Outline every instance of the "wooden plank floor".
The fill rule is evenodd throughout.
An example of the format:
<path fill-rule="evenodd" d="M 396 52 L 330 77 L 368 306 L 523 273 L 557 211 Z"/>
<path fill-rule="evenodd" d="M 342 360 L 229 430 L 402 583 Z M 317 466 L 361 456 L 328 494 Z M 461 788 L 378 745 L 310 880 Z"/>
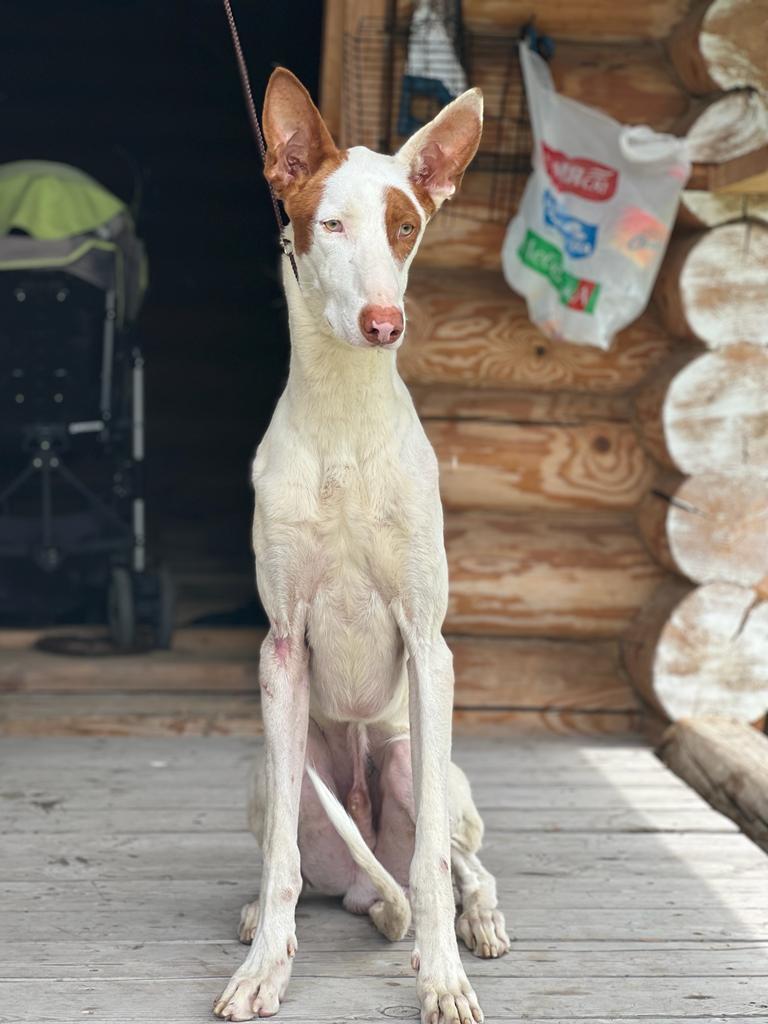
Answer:
<path fill-rule="evenodd" d="M 768 857 L 639 746 L 613 740 L 524 737 L 501 740 L 460 737 L 454 756 L 467 769 L 487 825 L 484 859 L 499 880 L 500 895 L 515 942 L 509 955 L 497 962 L 464 958 L 490 1022 L 638 1022 L 645 1024 L 748 1024 L 768 1020 Z M 256 893 L 258 868 L 253 838 L 243 829 L 245 780 L 256 739 L 230 737 L 138 738 L 49 737 L 0 739 L 0 1022 L 97 1022 L 187 1024 L 209 1021 L 211 1001 L 244 954 L 234 935 L 240 905 Z M 295 1023 L 417 1020 L 408 942 L 389 945 L 365 919 L 348 916 L 333 899 L 303 899 L 298 912 L 299 954 L 281 1019 Z"/>

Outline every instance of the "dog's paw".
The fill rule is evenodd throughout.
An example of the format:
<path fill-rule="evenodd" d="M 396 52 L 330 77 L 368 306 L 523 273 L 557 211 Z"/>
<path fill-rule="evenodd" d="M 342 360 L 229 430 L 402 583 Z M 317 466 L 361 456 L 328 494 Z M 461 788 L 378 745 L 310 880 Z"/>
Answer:
<path fill-rule="evenodd" d="M 378 931 L 391 941 L 398 941 L 405 937 L 411 924 L 411 908 L 406 897 L 401 901 L 397 902 L 380 900 L 371 905 L 368 912 Z"/>
<path fill-rule="evenodd" d="M 257 900 L 250 903 L 244 904 L 241 910 L 238 933 L 239 941 L 244 944 L 250 945 L 255 937 L 259 918 L 259 902 Z"/>
<path fill-rule="evenodd" d="M 269 1017 L 277 1013 L 288 986 L 297 941 L 292 938 L 282 956 L 258 958 L 250 955 L 247 961 L 232 977 L 221 995 L 214 1003 L 213 1011 L 215 1015 L 229 1021 L 245 1021 L 260 1017 Z"/>
<path fill-rule="evenodd" d="M 420 964 L 417 990 L 421 1005 L 421 1024 L 481 1024 L 484 1018 L 476 995 L 459 963 L 454 969 L 441 975 L 435 974 L 427 975 Z"/>
<path fill-rule="evenodd" d="M 497 958 L 505 954 L 510 949 L 510 939 L 506 931 L 503 914 L 497 910 L 469 909 L 460 914 L 456 921 L 456 932 L 470 951 L 476 956 L 483 958 Z"/>

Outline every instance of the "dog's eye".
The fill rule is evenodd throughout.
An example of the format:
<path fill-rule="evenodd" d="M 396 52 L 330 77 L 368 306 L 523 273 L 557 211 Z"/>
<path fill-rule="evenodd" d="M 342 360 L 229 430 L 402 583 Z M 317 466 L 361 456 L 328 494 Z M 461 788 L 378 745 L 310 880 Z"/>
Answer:
<path fill-rule="evenodd" d="M 415 230 L 415 226 L 410 223 L 405 223 L 400 226 L 399 233 L 401 237 L 406 237 L 411 235 Z"/>
<path fill-rule="evenodd" d="M 341 221 L 337 219 L 331 219 L 321 222 L 323 227 L 329 232 L 334 233 L 339 233 L 343 231 L 343 226 Z"/>

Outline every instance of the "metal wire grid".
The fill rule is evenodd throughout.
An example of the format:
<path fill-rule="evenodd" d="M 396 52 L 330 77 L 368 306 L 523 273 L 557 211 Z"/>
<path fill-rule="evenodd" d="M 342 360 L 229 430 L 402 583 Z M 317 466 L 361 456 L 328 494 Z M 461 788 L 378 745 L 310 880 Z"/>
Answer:
<path fill-rule="evenodd" d="M 463 182 L 460 200 L 450 205 L 451 215 L 478 221 L 508 221 L 517 206 L 531 168 L 530 158 L 532 138 L 515 36 L 452 32 L 455 50 L 466 73 L 468 85 L 482 87 L 485 104 L 484 129 L 480 149 Z M 362 19 L 356 32 L 345 34 L 343 56 L 343 128 L 345 144 L 364 145 L 382 152 L 394 153 L 406 138 L 398 129 L 402 127 L 403 83 L 408 51 L 409 27 L 378 19 Z M 421 55 L 428 78 L 448 78 L 455 67 L 443 47 Z M 408 104 L 413 119 L 423 124 L 439 111 L 441 103 L 436 99 L 417 93 Z"/>

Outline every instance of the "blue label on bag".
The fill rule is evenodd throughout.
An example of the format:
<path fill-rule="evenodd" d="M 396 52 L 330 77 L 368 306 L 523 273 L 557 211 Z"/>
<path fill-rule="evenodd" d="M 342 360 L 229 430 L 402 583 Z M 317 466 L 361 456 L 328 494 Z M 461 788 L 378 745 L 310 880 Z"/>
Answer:
<path fill-rule="evenodd" d="M 545 190 L 543 197 L 543 213 L 545 223 L 558 231 L 562 237 L 567 255 L 576 259 L 590 256 L 594 251 L 597 240 L 598 226 L 581 220 L 568 213 L 549 190 Z"/>

